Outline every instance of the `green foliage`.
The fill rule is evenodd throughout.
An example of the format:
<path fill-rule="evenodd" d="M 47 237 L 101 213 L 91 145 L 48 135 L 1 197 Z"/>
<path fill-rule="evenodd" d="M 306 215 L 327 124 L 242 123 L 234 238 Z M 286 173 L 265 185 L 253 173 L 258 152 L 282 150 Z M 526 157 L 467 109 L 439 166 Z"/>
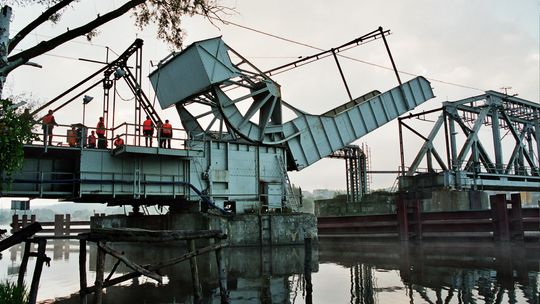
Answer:
<path fill-rule="evenodd" d="M 29 142 L 36 137 L 32 132 L 34 121 L 33 117 L 26 111 L 23 112 L 12 107 L 12 101 L 8 99 L 0 99 L 0 177 L 8 178 L 0 181 L 0 192 L 8 181 L 9 182 L 12 174 L 21 168 L 24 157 L 23 144 Z"/>
<path fill-rule="evenodd" d="M 19 304 L 28 302 L 28 293 L 24 286 L 18 286 L 14 283 L 6 280 L 0 284 L 0 303 L 7 304 Z"/>
<path fill-rule="evenodd" d="M 221 20 L 220 15 L 233 10 L 219 5 L 218 0 L 147 0 L 143 3 L 134 7 L 133 14 L 136 26 L 142 29 L 151 24 L 157 24 L 157 36 L 174 47 L 181 48 L 185 37 L 185 32 L 181 26 L 181 21 L 183 16 L 192 16 L 196 14 L 204 16 L 211 22 L 214 20 Z"/>

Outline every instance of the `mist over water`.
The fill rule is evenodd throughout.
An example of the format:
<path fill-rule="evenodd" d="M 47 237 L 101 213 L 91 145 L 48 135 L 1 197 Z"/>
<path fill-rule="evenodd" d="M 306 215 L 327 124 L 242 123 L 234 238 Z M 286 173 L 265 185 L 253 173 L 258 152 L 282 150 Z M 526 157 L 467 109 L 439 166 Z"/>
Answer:
<path fill-rule="evenodd" d="M 341 239 L 322 238 L 317 246 L 313 246 L 312 259 L 310 266 L 313 290 L 310 296 L 305 279 L 304 246 L 247 247 L 228 248 L 225 252 L 230 303 L 466 303 L 539 303 L 540 277 L 540 243 L 492 243 L 436 242 L 425 243 L 377 242 L 345 238 Z M 141 277 L 107 289 L 104 296 L 104 303 L 196 303 L 193 295 L 189 261 L 161 270 L 165 277 L 164 284 L 159 285 L 151 279 Z M 48 241 L 47 254 L 52 259 L 50 267 L 44 267 L 38 296 L 39 301 L 57 298 L 56 303 L 79 303 L 78 241 Z M 166 245 L 130 244 L 113 243 L 112 247 L 125 253 L 126 258 L 141 264 L 150 264 L 180 256 L 187 251 L 183 243 L 171 243 Z M 203 293 L 202 303 L 221 303 L 218 283 L 215 254 L 206 254 L 199 257 L 198 263 Z M 23 249 L 21 245 L 4 251 L 0 264 L 0 280 L 16 280 Z M 95 279 L 96 247 L 89 245 L 87 258 L 88 282 L 91 286 Z M 107 256 L 105 277 L 109 274 L 116 261 L 111 256 Z M 35 259 L 31 257 L 25 281 L 30 284 Z M 120 264 L 113 277 L 130 272 L 127 267 Z"/>

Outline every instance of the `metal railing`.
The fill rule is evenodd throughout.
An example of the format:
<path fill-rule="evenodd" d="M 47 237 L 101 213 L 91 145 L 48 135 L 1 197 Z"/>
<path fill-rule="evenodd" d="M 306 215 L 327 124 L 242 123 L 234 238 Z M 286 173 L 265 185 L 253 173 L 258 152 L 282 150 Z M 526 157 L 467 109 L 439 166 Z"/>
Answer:
<path fill-rule="evenodd" d="M 41 124 L 36 124 L 33 129 L 33 133 L 37 137 L 28 144 L 58 147 L 77 148 L 81 149 L 88 148 L 88 137 L 93 130 L 96 133 L 97 128 L 84 126 L 81 124 L 66 125 L 62 124 L 55 125 L 52 132 L 52 140 L 50 146 L 48 140 L 49 134 L 47 128 L 43 129 Z M 114 140 L 118 134 L 124 141 L 125 145 L 138 146 L 146 146 L 146 135 L 138 134 L 137 129 L 142 130 L 142 125 L 138 125 L 129 123 L 123 123 L 113 128 L 105 130 L 105 148 L 108 149 L 114 148 Z M 189 135 L 185 130 L 178 128 L 172 128 L 172 137 L 163 137 L 161 128 L 154 128 L 154 132 L 152 136 L 148 138 L 148 147 L 152 143 L 151 147 L 162 148 L 169 148 L 169 140 L 171 149 L 189 149 L 187 142 Z M 99 149 L 98 144 L 98 137 L 95 133 L 96 139 L 96 148 Z M 74 132 L 74 134 L 69 133 Z"/>

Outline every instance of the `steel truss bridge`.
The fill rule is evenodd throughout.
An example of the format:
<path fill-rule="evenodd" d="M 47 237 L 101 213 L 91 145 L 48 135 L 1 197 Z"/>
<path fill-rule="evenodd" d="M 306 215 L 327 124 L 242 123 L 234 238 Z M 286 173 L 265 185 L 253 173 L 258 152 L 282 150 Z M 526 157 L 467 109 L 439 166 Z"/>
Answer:
<path fill-rule="evenodd" d="M 421 188 L 442 187 L 454 189 L 466 189 L 516 191 L 540 191 L 540 104 L 494 91 L 488 91 L 484 94 L 456 101 L 443 103 L 442 108 L 406 116 L 399 119 L 400 139 L 405 128 L 425 141 L 410 166 L 406 169 L 404 159 L 403 144 L 401 144 L 401 159 L 402 167 L 401 186 L 405 191 Z M 407 124 L 410 119 L 422 119 L 431 113 L 440 113 L 428 135 L 424 135 L 418 130 Z M 419 174 L 421 164 L 426 166 L 427 172 Z M 480 133 L 486 129 L 490 130 L 491 136 Z"/>

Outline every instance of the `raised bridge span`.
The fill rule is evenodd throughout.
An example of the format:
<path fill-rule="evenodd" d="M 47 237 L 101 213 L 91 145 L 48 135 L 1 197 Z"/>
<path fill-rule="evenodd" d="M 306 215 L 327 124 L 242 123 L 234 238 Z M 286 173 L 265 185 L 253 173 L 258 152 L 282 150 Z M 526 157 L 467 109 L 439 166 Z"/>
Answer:
<path fill-rule="evenodd" d="M 434 96 L 429 82 L 423 77 L 414 78 L 382 93 L 376 90 L 351 100 L 321 115 L 310 114 L 281 99 L 280 85 L 218 38 L 213 38 L 194 43 L 181 52 L 163 60 L 150 77 L 162 108 L 176 107 L 184 129 L 175 129 L 171 149 L 142 146 L 141 123 L 115 125 L 108 119 L 107 137 L 111 148 L 114 135 L 120 135 L 126 143 L 123 147 L 112 149 L 91 149 L 81 145 L 73 147 L 66 146 L 64 132 L 70 126 L 60 126 L 54 130 L 61 142 L 51 146 L 38 141 L 25 146 L 25 160 L 22 170 L 13 176 L 11 187 L 3 190 L 1 196 L 56 198 L 77 201 L 130 205 L 169 204 L 206 198 L 220 206 L 234 203 L 238 212 L 256 209 L 262 205 L 269 208 L 296 208 L 298 203 L 291 190 L 287 171 L 300 170 L 345 147 L 357 139 L 405 113 Z M 438 153 L 431 134 L 423 137 L 426 141 L 413 165 L 404 175 L 404 179 L 414 177 L 421 159 L 426 157 L 430 173 L 445 171 L 457 176 L 507 176 L 500 181 L 510 189 L 540 189 L 538 178 L 538 104 L 488 92 L 483 98 L 490 101 L 485 105 L 476 105 L 482 98 L 476 97 L 447 106 L 443 119 L 452 117 L 467 136 L 463 150 L 449 149 L 444 153 Z M 138 40 L 121 57 L 91 77 L 104 76 L 96 83 L 103 83 L 107 94 L 117 81 L 126 80 L 133 90 L 139 113 L 146 113 L 157 124 L 162 121 L 137 85 L 140 80 L 140 63 L 128 64 L 129 56 L 137 53 L 143 42 Z M 517 142 L 510 164 L 503 166 L 500 153 L 492 162 L 475 133 L 486 121 L 488 116 L 493 124 L 504 125 Z M 463 124 L 453 112 L 467 109 L 479 119 L 470 127 L 471 120 Z M 443 187 L 465 187 L 475 181 L 459 183 L 443 175 Z M 452 122 L 447 122 L 450 147 L 455 143 L 452 138 Z M 516 174 L 524 177 L 524 183 L 510 183 Z M 436 134 L 446 122 L 441 119 L 431 133 Z M 78 124 L 83 135 L 93 129 Z M 294 117 L 284 118 L 284 109 L 294 113 Z M 523 111 L 516 110 L 516 103 L 522 105 Z M 477 170 L 482 167 L 490 171 L 484 173 Z M 441 168 L 437 171 L 433 163 L 439 164 Z M 443 159 L 446 153 L 448 161 L 446 165 Z"/>

